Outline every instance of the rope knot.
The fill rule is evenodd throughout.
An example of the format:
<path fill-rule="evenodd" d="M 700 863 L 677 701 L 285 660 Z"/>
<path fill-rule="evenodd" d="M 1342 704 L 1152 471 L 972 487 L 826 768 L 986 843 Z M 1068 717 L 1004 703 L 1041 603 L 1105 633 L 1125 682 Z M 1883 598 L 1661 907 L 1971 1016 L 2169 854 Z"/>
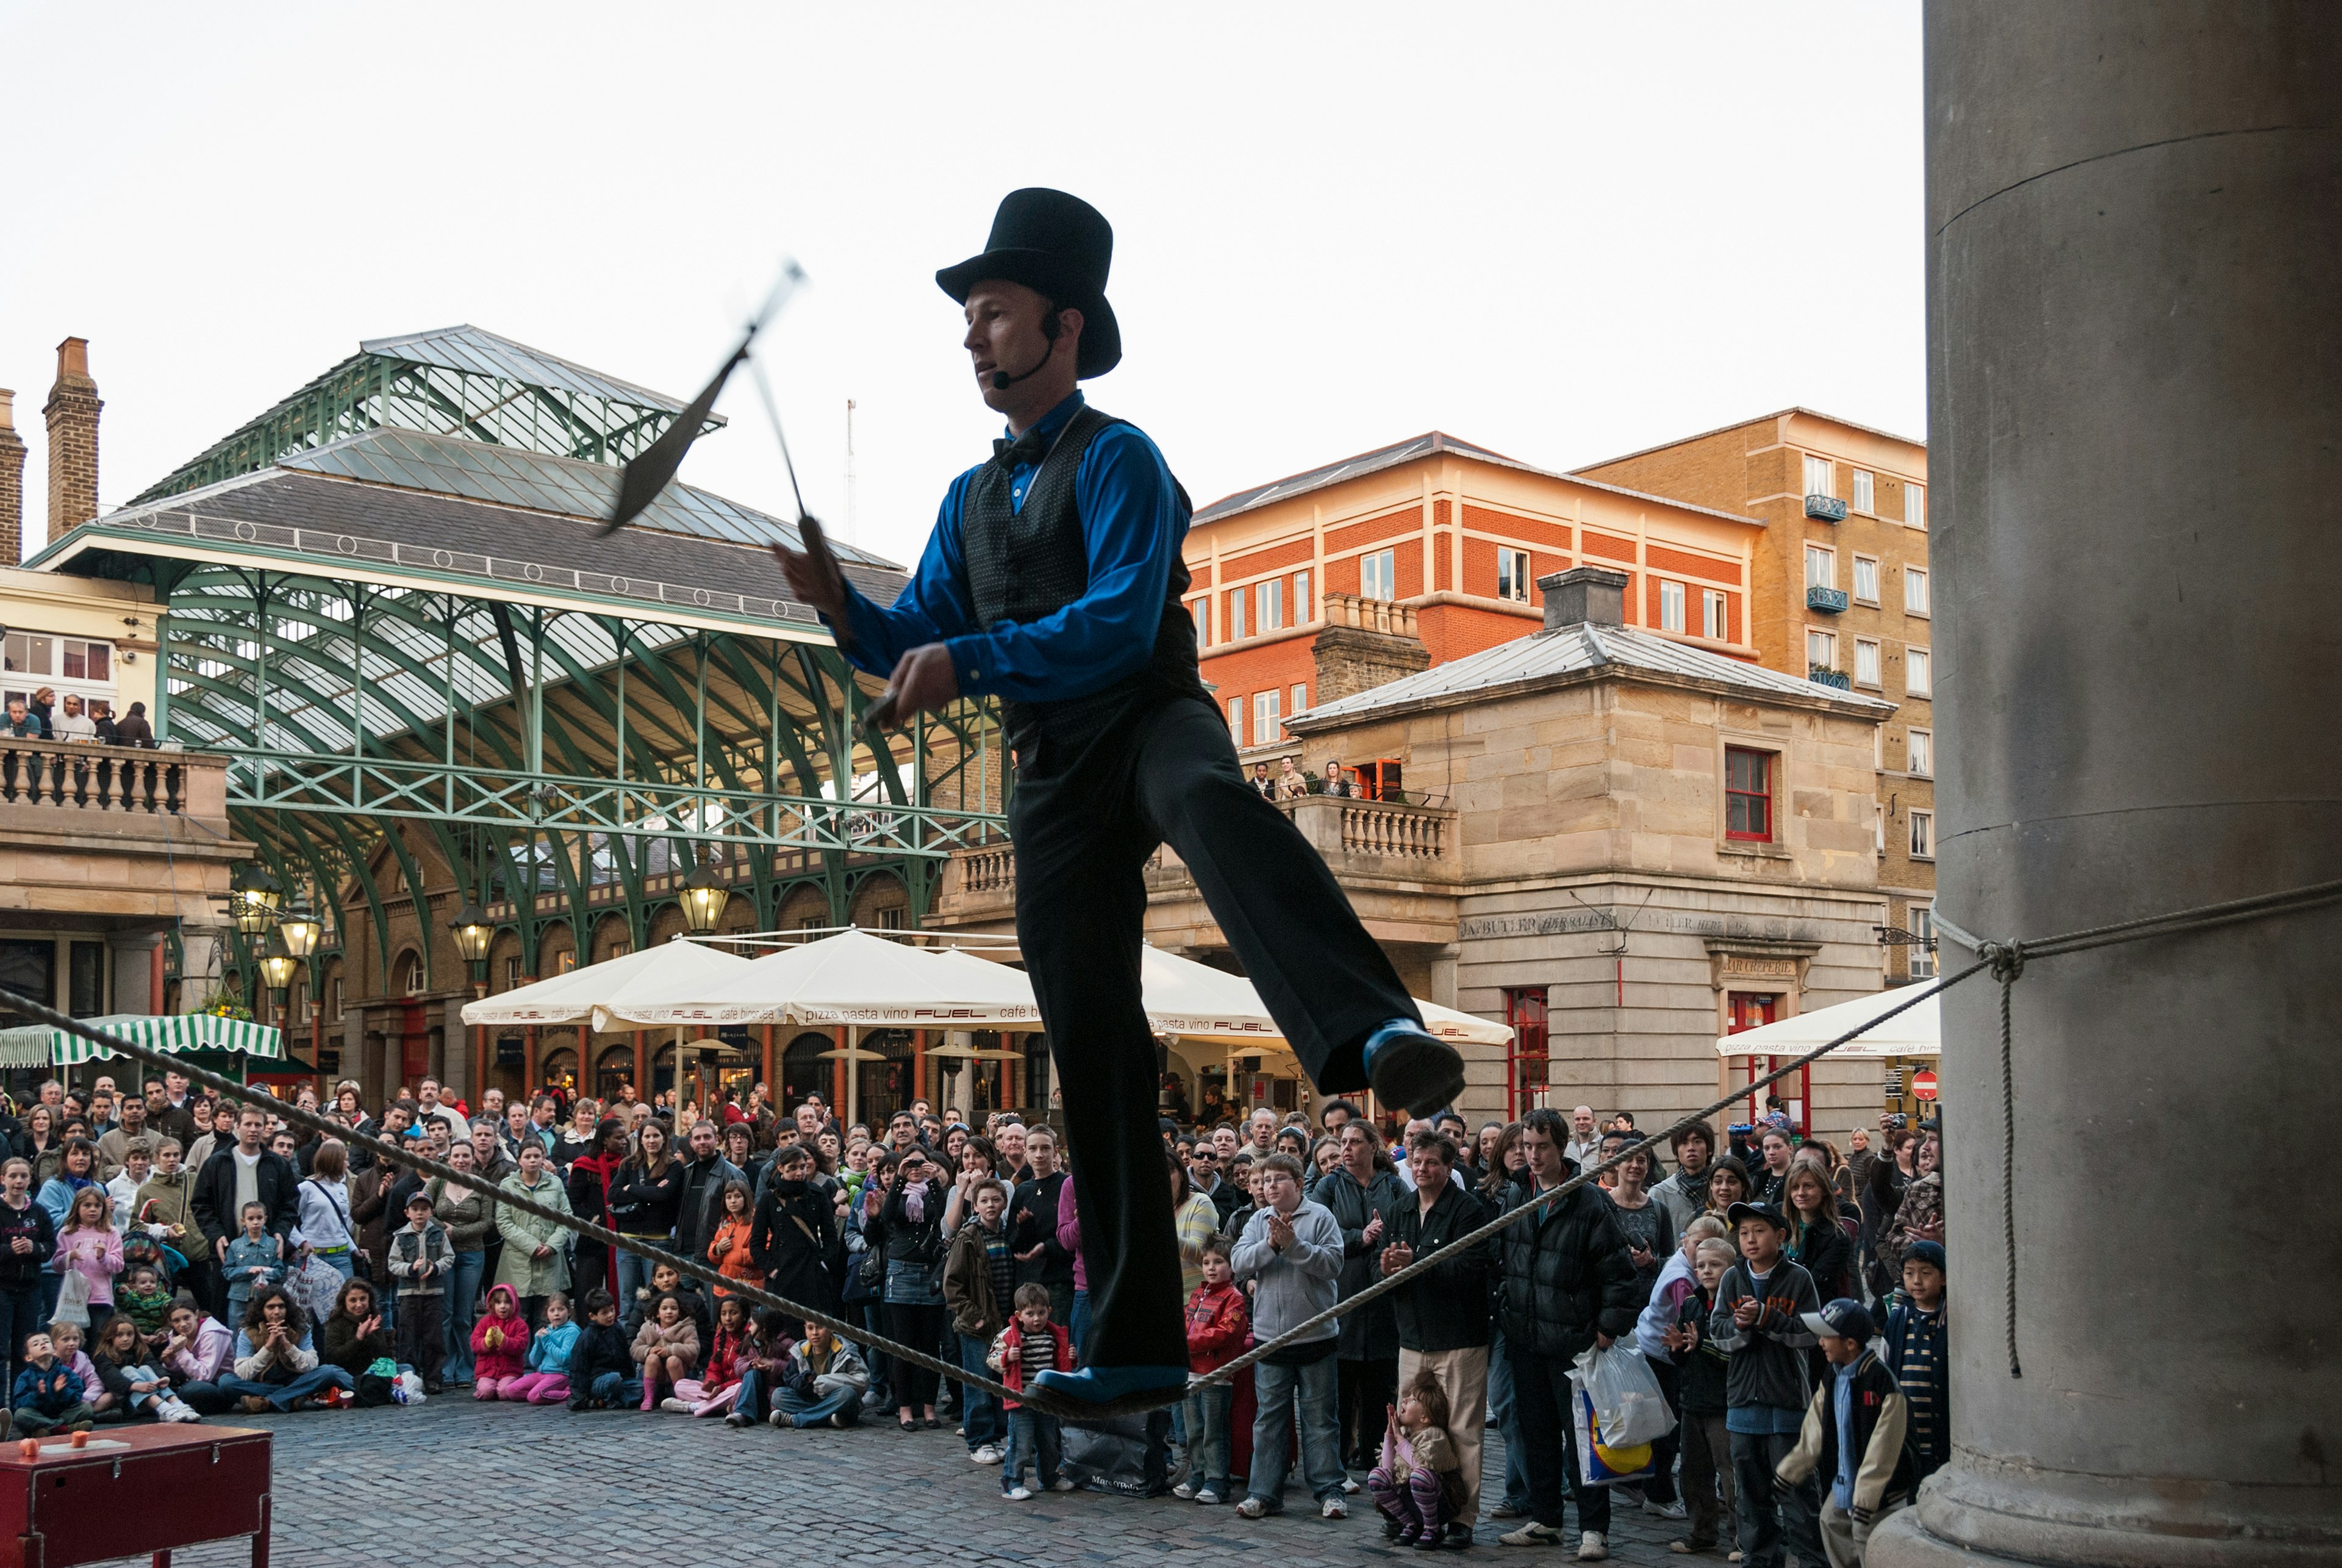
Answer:
<path fill-rule="evenodd" d="M 1994 978 L 2006 987 L 2021 977 L 2026 964 L 2026 951 L 2022 943 L 2003 944 L 1985 941 L 1977 945 L 1978 956 L 1987 963 Z"/>

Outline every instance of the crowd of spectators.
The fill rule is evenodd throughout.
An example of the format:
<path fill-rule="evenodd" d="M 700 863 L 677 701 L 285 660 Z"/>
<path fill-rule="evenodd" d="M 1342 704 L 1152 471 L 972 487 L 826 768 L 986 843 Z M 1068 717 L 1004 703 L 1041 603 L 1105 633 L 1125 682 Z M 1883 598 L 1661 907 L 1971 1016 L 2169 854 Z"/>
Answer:
<path fill-rule="evenodd" d="M 170 1073 L 122 1094 L 104 1077 L 85 1095 L 53 1082 L 0 1123 L 0 1310 L 17 1428 L 383 1404 L 466 1390 L 475 1400 L 719 1420 L 731 1428 L 955 1427 L 972 1463 L 998 1465 L 1005 1499 L 1072 1488 L 1059 1423 L 600 1243 L 374 1149 L 364 1134 L 484 1177 L 503 1193 L 591 1220 L 1007 1385 L 1081 1362 L 1089 1319 L 1078 1198 L 1059 1131 L 996 1112 L 980 1128 L 944 1119 L 922 1100 L 873 1126 L 842 1126 L 817 1094 L 782 1115 L 758 1089 L 708 1108 L 486 1094 L 475 1115 L 429 1079 L 375 1111 L 346 1083 L 323 1110 L 352 1141 L 289 1127 L 266 1095 L 222 1104 Z M 1203 1375 L 1423 1259 L 1438 1265 L 1182 1403 L 1162 1443 L 1179 1497 L 1256 1518 L 1283 1511 L 1294 1471 L 1320 1517 L 1344 1520 L 1362 1492 L 1390 1538 L 1421 1549 L 1471 1547 L 1482 1512 L 1484 1433 L 1503 1434 L 1503 1473 L 1485 1477 L 1505 1545 L 1560 1547 L 1574 1508 L 1577 1561 L 1601 1560 L 1618 1506 L 1685 1522 L 1674 1549 L 1757 1565 L 1857 1562 L 1870 1529 L 1947 1455 L 1941 1140 L 1886 1116 L 1839 1149 L 1772 1114 L 1718 1136 L 1700 1124 L 1556 1200 L 1553 1189 L 1638 1141 L 1630 1117 L 1544 1110 L 1474 1128 L 1455 1111 L 1389 1131 L 1338 1098 L 1320 1109 L 1162 1127 L 1193 1371 Z M 1678 1422 L 1634 1473 L 1594 1484 L 1572 1373 L 1585 1354 L 1626 1345 L 1645 1357 Z M 1464 1240 L 1496 1214 L 1543 1202 L 1543 1211 L 1476 1244 Z"/>

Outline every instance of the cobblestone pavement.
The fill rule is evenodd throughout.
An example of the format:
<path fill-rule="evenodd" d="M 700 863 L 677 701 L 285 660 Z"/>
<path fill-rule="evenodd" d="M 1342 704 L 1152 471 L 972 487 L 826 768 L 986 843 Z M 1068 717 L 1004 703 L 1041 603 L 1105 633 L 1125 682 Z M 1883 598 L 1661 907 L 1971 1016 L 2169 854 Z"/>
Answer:
<path fill-rule="evenodd" d="M 1304 1506 L 1296 1477 L 1286 1514 L 1257 1522 L 1169 1498 L 1136 1501 L 1077 1492 L 1010 1504 L 999 1496 L 997 1469 L 972 1465 L 950 1428 L 907 1436 L 891 1426 L 802 1432 L 736 1431 L 673 1414 L 592 1413 L 475 1402 L 460 1391 L 418 1407 L 220 1419 L 275 1432 L 275 1564 L 318 1568 L 606 1563 L 649 1553 L 661 1568 L 736 1568 L 753 1555 L 736 1543 L 788 1541 L 776 1527 L 813 1524 L 825 1563 L 853 1553 L 892 1568 L 977 1564 L 1159 1565 L 1176 1553 L 1268 1553 L 1278 1568 L 1339 1568 L 1361 1563 L 1564 1563 L 1575 1558 L 1574 1512 L 1569 1551 L 1503 1549 L 1493 1538 L 1509 1524 L 1484 1520 L 1471 1553 L 1416 1553 L 1387 1543 L 1362 1493 L 1346 1522 L 1324 1522 Z M 1683 1527 L 1624 1507 L 1614 1510 L 1611 1561 L 1647 1568 L 1662 1563 L 1724 1565 L 1721 1556 L 1677 1557 L 1666 1545 Z M 175 1568 L 220 1568 L 249 1563 L 248 1546 L 216 1542 L 175 1554 Z M 1486 1475 L 1501 1483 L 1503 1446 L 1489 1432 Z"/>

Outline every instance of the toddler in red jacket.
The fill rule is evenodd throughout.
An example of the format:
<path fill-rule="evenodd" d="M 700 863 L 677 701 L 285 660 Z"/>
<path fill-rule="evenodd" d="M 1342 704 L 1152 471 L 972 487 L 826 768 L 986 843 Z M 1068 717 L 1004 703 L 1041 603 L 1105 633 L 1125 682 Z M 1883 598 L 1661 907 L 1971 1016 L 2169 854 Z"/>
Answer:
<path fill-rule="evenodd" d="M 1201 1259 L 1202 1281 L 1186 1303 L 1186 1314 L 1190 1373 L 1198 1375 L 1212 1373 L 1250 1347 L 1252 1336 L 1245 1297 L 1233 1283 L 1230 1241 L 1216 1233 L 1204 1243 Z M 1184 1419 L 1188 1440 L 1188 1475 L 1174 1491 L 1175 1495 L 1206 1504 L 1217 1504 L 1229 1494 L 1231 1461 L 1229 1417 L 1234 1388 L 1223 1385 L 1196 1390 L 1186 1401 Z"/>
<path fill-rule="evenodd" d="M 530 1333 L 525 1318 L 519 1315 L 517 1296 L 510 1285 L 498 1283 L 488 1291 L 489 1312 L 475 1323 L 470 1344 L 475 1364 L 475 1399 L 485 1401 L 498 1399 L 500 1390 L 527 1374 L 526 1355 Z"/>

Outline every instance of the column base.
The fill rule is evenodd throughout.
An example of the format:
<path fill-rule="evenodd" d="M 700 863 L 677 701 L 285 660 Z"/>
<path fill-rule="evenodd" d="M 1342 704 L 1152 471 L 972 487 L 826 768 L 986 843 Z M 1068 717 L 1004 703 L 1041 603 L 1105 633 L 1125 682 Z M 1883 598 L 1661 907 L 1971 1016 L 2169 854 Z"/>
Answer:
<path fill-rule="evenodd" d="M 1964 1453 L 1923 1485 L 1917 1505 L 1882 1521 L 1864 1553 L 1867 1568 L 1947 1568 L 1950 1564 L 2057 1564 L 2083 1568 L 2342 1568 L 2342 1487 L 2278 1483 L 2251 1486 L 2187 1480 L 2082 1475 L 2007 1464 Z"/>

